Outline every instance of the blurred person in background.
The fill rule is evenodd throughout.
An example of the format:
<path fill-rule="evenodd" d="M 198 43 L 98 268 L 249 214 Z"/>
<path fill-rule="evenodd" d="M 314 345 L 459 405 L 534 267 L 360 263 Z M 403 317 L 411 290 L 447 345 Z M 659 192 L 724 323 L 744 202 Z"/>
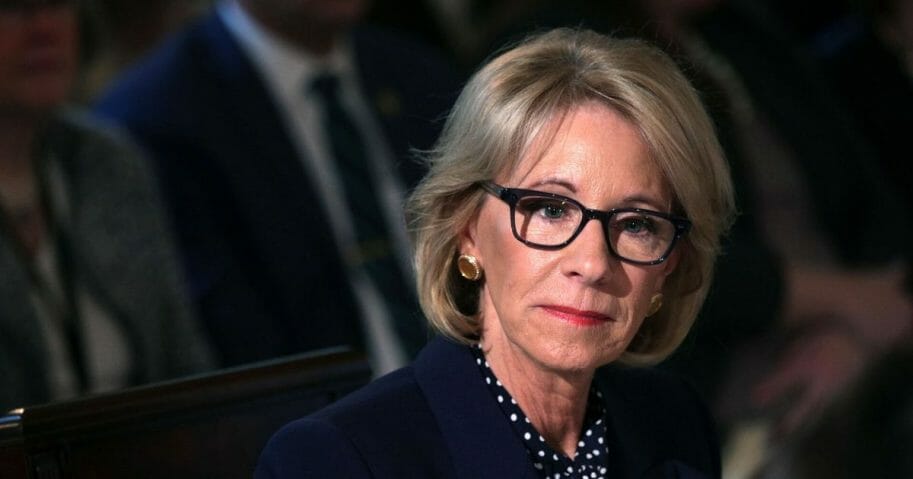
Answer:
<path fill-rule="evenodd" d="M 366 0 L 242 0 L 221 2 L 113 83 L 97 104 L 97 111 L 124 126 L 152 157 L 173 215 L 194 302 L 225 366 L 337 345 L 349 345 L 368 352 L 377 371 L 386 371 L 402 364 L 424 344 L 427 334 L 416 300 L 401 205 L 402 198 L 424 173 L 411 151 L 430 147 L 459 85 L 449 66 L 431 50 L 400 35 L 362 25 Z"/>
<path fill-rule="evenodd" d="M 913 221 L 913 175 L 910 168 L 908 134 L 913 124 L 913 0 L 866 0 L 857 2 L 857 8 L 819 33 L 815 39 L 814 50 L 822 61 L 826 72 L 852 113 L 854 119 L 871 143 L 889 180 L 903 196 L 907 216 Z"/>
<path fill-rule="evenodd" d="M 78 1 L 3 0 L 0 4 L 0 278 L 0 410 L 179 376 L 203 370 L 210 365 L 210 353 L 189 311 L 175 251 L 153 179 L 135 149 L 115 135 L 65 106 L 79 63 Z"/>
<path fill-rule="evenodd" d="M 720 263 L 720 287 L 712 293 L 693 337 L 693 351 L 686 346 L 670 365 L 704 381 L 706 391 L 716 399 L 718 415 L 730 426 L 763 417 L 773 436 L 769 446 L 788 443 L 787 438 L 814 423 L 817 414 L 846 390 L 878 355 L 908 340 L 913 329 L 913 301 L 904 281 L 908 273 L 910 227 L 899 196 L 884 175 L 877 158 L 818 69 L 759 4 L 745 1 L 685 0 L 647 2 L 660 37 L 675 50 L 698 80 L 715 118 L 737 181 L 741 215 Z"/>

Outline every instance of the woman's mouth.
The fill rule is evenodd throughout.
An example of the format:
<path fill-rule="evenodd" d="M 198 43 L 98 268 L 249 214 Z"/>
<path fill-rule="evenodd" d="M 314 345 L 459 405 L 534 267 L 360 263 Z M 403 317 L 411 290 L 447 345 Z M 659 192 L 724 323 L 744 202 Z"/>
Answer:
<path fill-rule="evenodd" d="M 573 324 L 581 326 L 594 326 L 614 321 L 612 317 L 599 312 L 593 311 L 580 310 L 564 306 L 548 305 L 542 307 L 545 311 L 551 315 Z"/>

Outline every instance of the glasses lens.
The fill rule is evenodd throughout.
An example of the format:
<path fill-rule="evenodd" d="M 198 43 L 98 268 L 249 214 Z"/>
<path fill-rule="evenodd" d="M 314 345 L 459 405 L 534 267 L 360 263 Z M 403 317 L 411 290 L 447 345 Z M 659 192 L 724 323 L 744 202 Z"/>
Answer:
<path fill-rule="evenodd" d="M 618 212 L 610 219 L 608 227 L 608 237 L 616 253 L 623 258 L 635 261 L 652 262 L 660 259 L 668 252 L 675 237 L 676 230 L 674 225 L 669 219 L 642 212 Z"/>
<path fill-rule="evenodd" d="M 540 246 L 558 246 L 569 240 L 574 234 L 583 219 L 583 214 L 579 206 L 564 200 L 542 196 L 524 196 L 517 201 L 514 210 L 514 223 L 517 234 L 523 241 Z"/>

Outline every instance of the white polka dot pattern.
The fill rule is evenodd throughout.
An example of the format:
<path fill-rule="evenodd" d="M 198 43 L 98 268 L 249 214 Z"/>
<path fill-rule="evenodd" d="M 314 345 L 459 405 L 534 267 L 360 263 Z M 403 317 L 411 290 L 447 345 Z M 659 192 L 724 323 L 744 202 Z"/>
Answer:
<path fill-rule="evenodd" d="M 472 350 L 483 378 L 494 399 L 505 414 L 506 418 L 522 440 L 529 454 L 534 467 L 541 479 L 605 479 L 608 469 L 609 451 L 604 439 L 607 433 L 604 418 L 606 414 L 601 398 L 601 394 L 592 387 L 588 403 L 583 428 L 575 455 L 573 459 L 552 449 L 530 423 L 529 419 L 490 369 L 480 348 L 476 346 Z"/>

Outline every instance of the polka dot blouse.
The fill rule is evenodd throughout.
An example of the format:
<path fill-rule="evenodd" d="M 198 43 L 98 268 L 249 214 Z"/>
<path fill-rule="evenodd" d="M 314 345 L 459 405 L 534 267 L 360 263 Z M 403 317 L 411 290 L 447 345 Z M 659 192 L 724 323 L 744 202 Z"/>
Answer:
<path fill-rule="evenodd" d="M 516 433 L 521 439 L 540 478 L 559 479 L 573 478 L 578 479 L 605 479 L 608 467 L 608 448 L 605 441 L 606 433 L 605 418 L 606 412 L 599 392 L 591 388 L 581 435 L 574 458 L 570 458 L 562 452 L 558 452 L 552 449 L 534 427 L 516 402 L 494 375 L 479 346 L 473 346 L 472 350 L 484 381 Z"/>

